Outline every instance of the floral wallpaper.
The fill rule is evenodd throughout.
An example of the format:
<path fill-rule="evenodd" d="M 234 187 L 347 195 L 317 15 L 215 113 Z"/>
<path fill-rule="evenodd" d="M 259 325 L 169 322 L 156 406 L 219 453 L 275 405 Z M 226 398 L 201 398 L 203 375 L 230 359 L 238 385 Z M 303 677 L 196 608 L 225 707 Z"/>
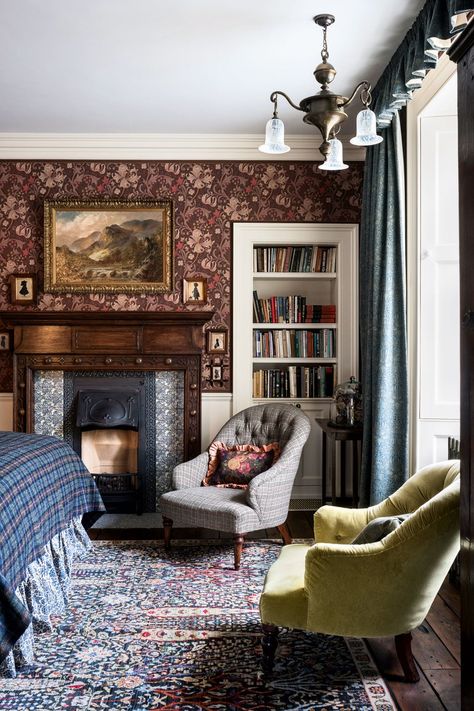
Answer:
<path fill-rule="evenodd" d="M 291 222 L 359 222 L 363 163 L 351 163 L 347 171 L 323 173 L 315 162 L 161 161 L 10 161 L 0 161 L 0 310 L 26 309 L 44 311 L 135 311 L 211 309 L 217 312 L 210 326 L 231 329 L 231 247 L 232 221 Z M 43 200 L 69 197 L 84 199 L 96 197 L 126 199 L 172 198 L 174 207 L 174 287 L 172 293 L 161 295 L 52 294 L 43 292 Z M 38 303 L 33 307 L 11 306 L 8 280 L 11 273 L 38 273 Z M 182 304 L 182 278 L 187 275 L 202 275 L 208 279 L 208 303 L 205 307 Z M 11 354 L 0 352 L 0 392 L 12 391 Z M 208 361 L 203 361 L 203 390 L 215 390 L 216 386 L 209 381 Z M 222 391 L 230 391 L 230 380 L 217 386 Z M 227 378 L 231 363 L 229 358 L 224 361 L 224 372 Z"/>

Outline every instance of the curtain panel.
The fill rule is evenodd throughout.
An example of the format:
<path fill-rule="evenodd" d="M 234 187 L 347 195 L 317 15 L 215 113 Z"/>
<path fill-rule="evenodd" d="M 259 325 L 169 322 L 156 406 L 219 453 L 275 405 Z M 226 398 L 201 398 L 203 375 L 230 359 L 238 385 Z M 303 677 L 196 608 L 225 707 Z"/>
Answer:
<path fill-rule="evenodd" d="M 402 485 L 408 476 L 408 378 L 406 316 L 405 219 L 405 200 L 403 150 L 398 112 L 421 84 L 428 71 L 435 68 L 439 57 L 450 45 L 453 39 L 466 25 L 473 8 L 464 0 L 428 0 L 374 88 L 372 105 L 384 138 L 384 142 L 367 150 L 365 168 L 361 225 L 360 260 L 361 376 L 364 399 L 364 427 L 360 489 L 360 503 L 364 506 L 381 501 Z"/>

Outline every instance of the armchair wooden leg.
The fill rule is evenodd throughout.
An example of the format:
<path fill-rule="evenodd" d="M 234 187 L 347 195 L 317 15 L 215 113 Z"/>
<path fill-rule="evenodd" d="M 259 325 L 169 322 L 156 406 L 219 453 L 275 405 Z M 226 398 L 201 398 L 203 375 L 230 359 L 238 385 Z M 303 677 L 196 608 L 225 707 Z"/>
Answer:
<path fill-rule="evenodd" d="M 234 534 L 234 569 L 239 571 L 240 567 L 241 557 L 243 548 L 244 540 L 244 534 Z"/>
<path fill-rule="evenodd" d="M 263 654 L 262 665 L 264 677 L 268 677 L 271 676 L 273 669 L 275 655 L 278 643 L 279 628 L 270 624 L 262 624 L 263 637 L 261 642 Z"/>
<path fill-rule="evenodd" d="M 173 521 L 168 518 L 163 516 L 164 539 L 164 544 L 165 550 L 169 551 L 171 547 L 171 537 Z"/>
<path fill-rule="evenodd" d="M 282 537 L 284 544 L 287 545 L 292 544 L 293 540 L 290 533 L 288 526 L 286 522 L 285 522 L 277 527 L 279 532 Z"/>
<path fill-rule="evenodd" d="M 402 667 L 407 682 L 412 683 L 418 682 L 420 677 L 416 666 L 411 647 L 411 643 L 412 637 L 411 633 L 405 633 L 395 636 L 395 644 L 398 658 Z"/>

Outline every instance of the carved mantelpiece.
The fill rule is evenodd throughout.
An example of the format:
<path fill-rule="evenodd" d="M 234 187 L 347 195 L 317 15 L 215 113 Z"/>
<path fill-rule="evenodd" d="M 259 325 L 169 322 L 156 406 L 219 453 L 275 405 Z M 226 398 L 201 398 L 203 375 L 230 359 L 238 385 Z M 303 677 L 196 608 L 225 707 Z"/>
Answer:
<path fill-rule="evenodd" d="M 203 325 L 213 317 L 213 311 L 199 312 L 121 312 L 72 312 L 6 312 L 0 313 L 1 325 L 14 331 L 14 426 L 17 431 L 33 432 L 33 378 L 35 370 L 92 371 L 107 370 L 148 371 L 179 370 L 184 372 L 185 437 L 184 450 L 187 459 L 200 452 L 200 434 L 201 356 L 203 345 Z"/>

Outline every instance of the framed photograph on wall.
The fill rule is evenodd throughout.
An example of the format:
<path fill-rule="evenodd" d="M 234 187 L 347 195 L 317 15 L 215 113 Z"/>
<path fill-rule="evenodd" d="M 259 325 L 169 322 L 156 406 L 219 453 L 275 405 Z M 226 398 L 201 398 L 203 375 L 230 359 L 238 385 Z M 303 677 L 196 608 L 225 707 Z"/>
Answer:
<path fill-rule="evenodd" d="M 15 305 L 28 305 L 36 303 L 37 293 L 37 289 L 36 274 L 12 274 L 10 277 L 11 303 Z"/>
<path fill-rule="evenodd" d="M 48 201 L 44 203 L 45 253 L 45 291 L 56 293 L 160 293 L 172 291 L 172 204 L 170 200 L 110 200 L 104 201 L 64 200 Z"/>
<path fill-rule="evenodd" d="M 222 366 L 220 365 L 212 365 L 211 370 L 211 380 L 214 381 L 222 381 Z"/>
<path fill-rule="evenodd" d="M 0 334 L 0 351 L 6 351 L 10 350 L 10 333 L 5 331 L 1 331 Z"/>
<path fill-rule="evenodd" d="M 227 331 L 223 329 L 215 329 L 207 331 L 207 337 L 206 346 L 208 354 L 221 354 L 227 352 Z"/>
<path fill-rule="evenodd" d="M 189 276 L 183 279 L 183 303 L 203 304 L 207 303 L 207 279 L 201 276 Z"/>

